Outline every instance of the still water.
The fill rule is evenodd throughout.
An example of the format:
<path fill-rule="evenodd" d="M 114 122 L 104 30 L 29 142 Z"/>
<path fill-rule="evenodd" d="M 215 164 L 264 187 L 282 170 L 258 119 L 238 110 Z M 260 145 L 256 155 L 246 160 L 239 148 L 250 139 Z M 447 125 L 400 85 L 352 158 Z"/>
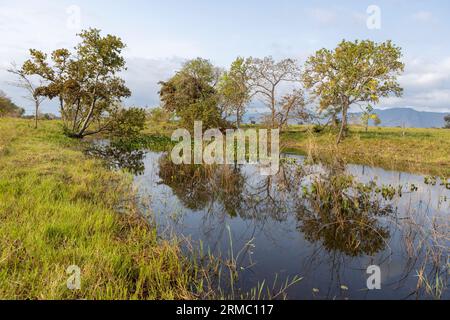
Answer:
<path fill-rule="evenodd" d="M 271 177 L 261 176 L 258 167 L 250 165 L 209 167 L 175 166 L 165 153 L 140 151 L 132 153 L 131 160 L 124 156 L 116 165 L 134 168 L 135 177 L 134 182 L 141 199 L 148 204 L 148 210 L 162 237 L 174 234 L 196 248 L 203 247 L 203 252 L 209 251 L 214 255 L 235 261 L 239 276 L 234 286 L 235 297 L 264 283 L 274 296 L 287 281 L 300 277 L 300 281 L 289 287 L 278 298 L 301 299 L 450 299 L 447 287 L 449 272 L 450 194 L 449 186 L 439 180 L 428 179 L 423 176 L 358 165 L 331 166 L 305 163 L 304 157 L 287 156 L 278 175 Z M 381 290 L 367 290 L 367 268 L 373 264 L 381 268 Z"/>

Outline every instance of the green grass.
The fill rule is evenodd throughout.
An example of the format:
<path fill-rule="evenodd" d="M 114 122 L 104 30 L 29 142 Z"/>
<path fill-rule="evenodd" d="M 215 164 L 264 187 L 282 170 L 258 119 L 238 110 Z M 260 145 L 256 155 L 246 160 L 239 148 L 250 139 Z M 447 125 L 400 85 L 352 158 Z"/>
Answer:
<path fill-rule="evenodd" d="M 442 129 L 421 129 L 411 128 L 407 129 L 395 128 L 370 128 L 367 133 L 362 127 L 351 127 L 349 135 L 339 147 L 335 147 L 335 134 L 329 132 L 319 133 L 311 133 L 308 127 L 294 127 L 282 135 L 283 145 L 287 151 L 302 153 L 320 154 L 324 156 L 334 156 L 339 155 L 348 162 L 358 164 L 363 164 L 382 167 L 386 169 L 441 176 L 450 177 L 450 130 Z"/>
<path fill-rule="evenodd" d="M 68 139 L 62 135 L 58 122 L 42 121 L 38 130 L 33 129 L 31 121 L 0 118 L 0 299 L 193 299 L 191 288 L 195 285 L 190 264 L 181 254 L 177 244 L 159 240 L 155 229 L 140 218 L 132 202 L 131 177 L 122 173 L 107 171 L 98 160 L 88 159 L 83 155 L 81 142 Z M 81 291 L 72 291 L 66 288 L 67 277 L 66 270 L 71 264 L 81 267 Z"/>
<path fill-rule="evenodd" d="M 304 155 L 310 154 L 320 157 L 332 157 L 339 156 L 349 163 L 360 164 L 380 167 L 390 170 L 396 170 L 428 175 L 450 177 L 450 130 L 446 129 L 390 128 L 377 128 L 371 127 L 366 133 L 364 128 L 356 126 L 350 127 L 349 136 L 336 148 L 336 133 L 328 131 L 317 133 L 312 132 L 312 128 L 308 126 L 292 126 L 281 135 L 281 147 L 284 152 L 293 153 Z M 176 123 L 158 123 L 148 122 L 145 135 L 158 135 L 170 137 L 173 131 L 178 128 Z"/>

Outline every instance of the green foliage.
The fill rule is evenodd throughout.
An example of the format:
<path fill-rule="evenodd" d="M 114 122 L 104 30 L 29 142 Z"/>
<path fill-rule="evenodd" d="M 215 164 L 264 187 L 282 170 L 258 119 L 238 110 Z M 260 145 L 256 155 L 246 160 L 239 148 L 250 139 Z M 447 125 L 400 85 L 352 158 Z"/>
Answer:
<path fill-rule="evenodd" d="M 365 127 L 366 132 L 368 131 L 369 123 L 370 119 L 371 120 L 373 121 L 375 126 L 379 126 L 381 124 L 381 120 L 380 119 L 376 113 L 374 113 L 374 108 L 370 105 L 366 107 L 362 115 L 361 116 L 361 120 L 363 124 Z"/>
<path fill-rule="evenodd" d="M 249 68 L 252 60 L 239 57 L 232 63 L 230 70 L 225 72 L 222 76 L 219 83 L 219 90 L 221 101 L 225 108 L 227 115 L 236 114 L 236 126 L 239 128 L 245 113 L 246 105 L 251 101 L 251 92 Z"/>
<path fill-rule="evenodd" d="M 334 51 L 321 49 L 307 60 L 303 77 L 303 81 L 306 88 L 311 90 L 313 96 L 319 99 L 319 111 L 330 110 L 341 112 L 342 116 L 341 130 L 337 142 L 340 143 L 346 128 L 348 109 L 354 104 L 368 103 L 377 104 L 382 97 L 387 97 L 391 95 L 401 96 L 403 91 L 397 81 L 397 77 L 404 69 L 404 64 L 400 61 L 402 56 L 400 48 L 394 45 L 389 41 L 379 44 L 369 40 L 351 42 L 343 40 Z"/>
<path fill-rule="evenodd" d="M 109 130 L 112 135 L 119 137 L 125 137 L 130 138 L 135 137 L 145 128 L 146 118 L 146 111 L 141 108 L 131 108 L 127 109 L 121 108 L 114 113 L 111 117 L 111 122 L 109 125 L 110 129 Z"/>
<path fill-rule="evenodd" d="M 187 62 L 179 72 L 169 80 L 165 82 L 160 82 L 161 87 L 160 96 L 163 108 L 170 113 L 174 113 L 188 129 L 193 128 L 195 121 L 203 121 L 205 128 L 220 128 L 224 126 L 225 122 L 223 112 L 219 106 L 219 95 L 216 87 L 221 72 L 211 64 L 208 60 L 198 58 Z"/>
<path fill-rule="evenodd" d="M 24 109 L 19 107 L 12 102 L 10 98 L 8 98 L 4 92 L 0 90 L 0 117 L 20 117 L 25 113 Z"/>
<path fill-rule="evenodd" d="M 148 113 L 147 120 L 152 124 L 158 124 L 171 121 L 172 115 L 162 108 L 158 107 L 158 108 L 151 109 Z"/>
<path fill-rule="evenodd" d="M 126 45 L 116 36 L 108 35 L 103 37 L 98 29 L 88 29 L 79 34 L 81 41 L 76 47 L 74 54 L 66 49 L 60 49 L 53 51 L 49 63 L 47 54 L 37 50 L 30 50 L 31 59 L 25 62 L 23 69 L 28 75 L 39 75 L 46 84 L 37 89 L 39 95 L 52 99 L 58 98 L 60 105 L 60 110 L 64 124 L 64 131 L 70 136 L 80 138 L 84 136 L 106 131 L 111 131 L 111 116 L 119 113 L 121 99 L 131 96 L 130 90 L 125 86 L 125 81 L 116 75 L 125 69 L 125 61 L 121 54 Z"/>

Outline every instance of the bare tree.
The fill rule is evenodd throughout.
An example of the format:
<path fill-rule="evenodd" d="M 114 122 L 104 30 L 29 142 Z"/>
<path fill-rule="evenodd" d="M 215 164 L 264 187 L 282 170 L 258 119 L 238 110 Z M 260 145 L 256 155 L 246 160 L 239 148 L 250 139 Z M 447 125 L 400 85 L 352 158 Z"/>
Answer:
<path fill-rule="evenodd" d="M 280 130 L 288 126 L 290 119 L 299 123 L 305 121 L 309 118 L 309 115 L 305 108 L 306 104 L 305 97 L 303 90 L 299 89 L 294 89 L 291 93 L 284 95 L 281 99 L 279 103 L 279 109 L 276 113 L 276 120 Z"/>
<path fill-rule="evenodd" d="M 299 83 L 301 78 L 301 71 L 295 60 L 287 59 L 277 62 L 271 57 L 266 57 L 262 59 L 257 59 L 251 58 L 250 71 L 250 76 L 251 86 L 254 90 L 253 95 L 260 96 L 263 102 L 270 111 L 270 120 L 273 128 L 280 128 L 286 124 L 290 117 L 290 113 L 294 110 L 304 106 L 304 100 L 303 91 L 295 88 L 291 93 L 279 98 L 278 91 L 283 84 L 290 83 Z"/>
<path fill-rule="evenodd" d="M 16 76 L 17 80 L 14 82 L 10 82 L 10 84 L 23 89 L 28 93 L 23 97 L 33 102 L 35 107 L 35 129 L 38 125 L 38 118 L 40 106 L 46 98 L 40 95 L 39 94 L 39 88 L 43 86 L 44 84 L 42 80 L 37 84 L 33 82 L 23 69 L 24 68 L 18 68 L 16 64 L 12 63 L 10 68 L 6 71 Z"/>

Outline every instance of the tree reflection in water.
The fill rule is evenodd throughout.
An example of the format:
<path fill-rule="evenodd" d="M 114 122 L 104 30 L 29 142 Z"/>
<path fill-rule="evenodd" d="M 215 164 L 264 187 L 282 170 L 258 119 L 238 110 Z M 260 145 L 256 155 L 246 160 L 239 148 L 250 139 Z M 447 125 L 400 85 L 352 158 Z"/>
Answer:
<path fill-rule="evenodd" d="M 85 151 L 87 155 L 97 157 L 103 160 L 110 169 L 122 169 L 127 171 L 136 176 L 142 174 L 145 170 L 144 159 L 145 151 L 136 149 L 125 142 L 118 141 L 109 143 L 107 142 L 96 143 L 91 146 Z"/>
<path fill-rule="evenodd" d="M 298 228 L 310 242 L 321 242 L 324 248 L 330 251 L 339 251 L 351 257 L 359 256 L 364 254 L 373 255 L 385 249 L 389 234 L 388 228 L 379 225 L 378 218 L 392 214 L 395 210 L 389 205 L 384 205 L 379 195 L 381 191 L 375 183 L 363 184 L 356 182 L 353 177 L 346 174 L 344 167 L 337 162 L 319 167 L 312 165 L 301 165 L 288 160 L 283 161 L 279 173 L 274 176 L 265 177 L 252 175 L 248 177 L 244 174 L 241 166 L 174 165 L 167 154 L 159 159 L 159 173 L 162 183 L 170 187 L 186 208 L 197 211 L 212 208 L 213 204 L 220 204 L 223 209 L 222 214 L 234 217 L 238 216 L 244 220 L 261 221 L 268 219 L 285 222 L 292 213 L 297 220 Z M 218 210 L 210 210 L 216 215 L 222 213 Z"/>
<path fill-rule="evenodd" d="M 303 189 L 303 195 L 297 203 L 297 217 L 299 221 L 299 230 L 304 234 L 306 239 L 311 242 L 321 242 L 324 248 L 330 252 L 339 251 L 351 257 L 366 255 L 372 256 L 385 249 L 390 235 L 389 229 L 380 225 L 378 218 L 384 216 L 388 216 L 394 213 L 394 208 L 389 204 L 383 204 L 383 200 L 379 195 L 381 191 L 374 182 L 363 184 L 356 182 L 354 178 L 346 173 L 343 165 L 334 163 L 334 165 L 323 165 L 324 171 L 313 177 L 310 185 Z"/>
<path fill-rule="evenodd" d="M 159 173 L 162 183 L 170 187 L 186 208 L 193 210 L 201 210 L 206 208 L 216 201 L 222 204 L 227 214 L 233 217 L 237 216 L 243 202 L 243 190 L 246 178 L 242 175 L 239 167 L 229 166 L 222 166 L 184 165 L 174 165 L 169 156 L 165 155 L 160 158 L 159 163 Z"/>

